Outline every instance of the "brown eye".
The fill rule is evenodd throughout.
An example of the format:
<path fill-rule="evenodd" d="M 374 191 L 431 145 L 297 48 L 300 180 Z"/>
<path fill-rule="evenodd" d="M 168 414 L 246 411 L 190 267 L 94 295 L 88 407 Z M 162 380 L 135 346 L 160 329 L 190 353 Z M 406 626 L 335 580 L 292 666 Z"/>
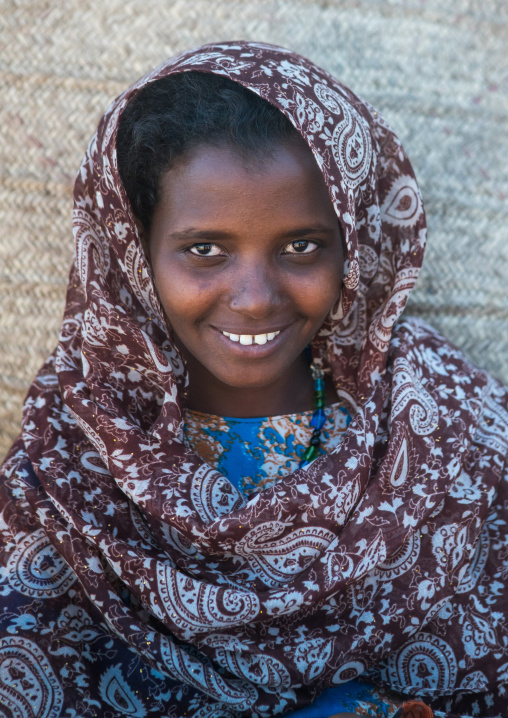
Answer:
<path fill-rule="evenodd" d="M 203 257 L 211 257 L 221 256 L 222 252 L 220 248 L 216 245 L 212 243 L 200 243 L 192 246 L 188 251 L 192 254 Z"/>
<path fill-rule="evenodd" d="M 314 251 L 318 246 L 316 242 L 309 240 L 295 240 L 287 245 L 284 249 L 284 253 L 289 254 L 309 254 Z"/>

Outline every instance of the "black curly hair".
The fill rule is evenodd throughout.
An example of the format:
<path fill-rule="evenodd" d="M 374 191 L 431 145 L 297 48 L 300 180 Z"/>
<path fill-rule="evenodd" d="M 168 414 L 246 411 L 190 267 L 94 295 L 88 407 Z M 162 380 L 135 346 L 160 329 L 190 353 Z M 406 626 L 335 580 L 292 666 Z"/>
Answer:
<path fill-rule="evenodd" d="M 258 162 L 270 156 L 277 145 L 302 139 L 285 115 L 267 101 L 241 85 L 225 77 L 196 71 L 190 71 L 172 75 L 149 84 L 140 90 L 127 105 L 120 119 L 117 137 L 118 169 L 134 213 L 148 231 L 150 227 L 153 213 L 158 201 L 158 191 L 161 175 L 173 167 L 176 161 L 193 148 L 202 143 L 231 146 L 247 159 Z"/>

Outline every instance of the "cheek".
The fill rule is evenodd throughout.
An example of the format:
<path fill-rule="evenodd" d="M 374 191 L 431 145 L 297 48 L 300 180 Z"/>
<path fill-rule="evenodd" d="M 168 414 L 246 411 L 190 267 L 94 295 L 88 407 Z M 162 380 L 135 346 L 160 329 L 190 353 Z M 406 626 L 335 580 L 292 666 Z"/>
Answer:
<path fill-rule="evenodd" d="M 165 263 L 154 268 L 154 278 L 158 294 L 169 322 L 175 329 L 198 320 L 202 316 L 206 315 L 207 310 L 214 302 L 215 292 L 209 282 L 201 281 L 183 270 L 176 263 Z"/>
<path fill-rule="evenodd" d="M 324 267 L 320 272 L 307 277 L 301 277 L 297 285 L 297 292 L 299 299 L 299 304 L 306 315 L 320 321 L 322 321 L 335 304 L 339 298 L 341 293 L 343 275 L 339 268 L 334 268 L 333 263 L 327 267 Z"/>

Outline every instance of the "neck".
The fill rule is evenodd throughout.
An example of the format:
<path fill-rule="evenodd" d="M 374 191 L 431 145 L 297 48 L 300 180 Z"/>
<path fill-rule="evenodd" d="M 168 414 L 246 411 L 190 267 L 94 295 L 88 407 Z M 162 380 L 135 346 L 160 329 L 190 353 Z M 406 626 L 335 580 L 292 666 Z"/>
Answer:
<path fill-rule="evenodd" d="M 238 387 L 228 385 L 220 381 L 201 365 L 191 356 L 186 356 L 189 375 L 189 389 L 187 399 L 188 409 L 221 416 L 228 416 L 241 418 L 275 416 L 312 410 L 314 392 L 311 374 L 306 357 L 302 353 L 282 376 L 270 385 L 251 387 Z"/>

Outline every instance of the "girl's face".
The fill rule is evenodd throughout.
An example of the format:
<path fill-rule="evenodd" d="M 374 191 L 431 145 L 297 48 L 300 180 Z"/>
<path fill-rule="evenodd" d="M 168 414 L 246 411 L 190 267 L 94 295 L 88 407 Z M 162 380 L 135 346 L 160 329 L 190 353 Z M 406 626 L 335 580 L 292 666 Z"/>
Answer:
<path fill-rule="evenodd" d="M 317 332 L 340 293 L 343 275 L 343 248 L 339 224 L 320 171 L 309 149 L 303 144 L 282 145 L 260 163 L 250 163 L 228 146 L 200 145 L 162 177 L 159 198 L 147 240 L 156 285 L 164 309 L 189 364 L 191 386 L 196 375 L 206 376 L 206 383 L 226 388 L 266 390 L 289 372 L 300 372 L 302 352 Z"/>

